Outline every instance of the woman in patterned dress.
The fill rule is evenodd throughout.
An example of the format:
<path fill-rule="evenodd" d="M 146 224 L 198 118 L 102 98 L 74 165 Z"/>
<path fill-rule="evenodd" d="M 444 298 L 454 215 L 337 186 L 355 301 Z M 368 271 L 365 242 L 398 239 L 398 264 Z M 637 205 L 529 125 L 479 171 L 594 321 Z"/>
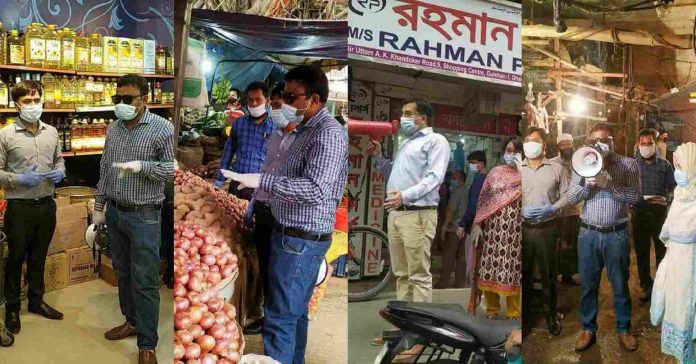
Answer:
<path fill-rule="evenodd" d="M 521 259 L 522 226 L 521 205 L 521 175 L 515 163 L 522 160 L 522 140 L 516 137 L 509 139 L 505 145 L 505 164 L 494 168 L 489 172 L 483 185 L 477 205 L 477 211 L 472 232 L 474 240 L 478 242 L 476 248 L 475 280 L 476 284 L 471 296 L 469 311 L 474 313 L 479 295 L 478 290 L 482 291 L 486 302 L 486 314 L 489 319 L 494 319 L 500 311 L 500 298 L 505 296 L 507 305 L 507 318 L 512 319 L 520 319 L 520 287 L 522 266 Z"/>

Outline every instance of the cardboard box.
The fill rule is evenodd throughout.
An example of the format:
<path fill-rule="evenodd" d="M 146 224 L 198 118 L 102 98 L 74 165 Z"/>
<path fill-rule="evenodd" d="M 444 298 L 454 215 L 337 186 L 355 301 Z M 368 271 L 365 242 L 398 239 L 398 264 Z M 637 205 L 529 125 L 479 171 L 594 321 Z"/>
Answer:
<path fill-rule="evenodd" d="M 94 270 L 95 266 L 92 251 L 89 247 L 79 247 L 81 248 L 71 249 L 66 251 L 68 258 L 69 275 L 68 280 L 68 285 L 72 285 L 92 280 L 96 278 L 96 274 Z"/>
<path fill-rule="evenodd" d="M 118 72 L 125 73 L 129 73 L 133 72 L 131 65 L 132 52 L 131 39 L 127 38 L 118 38 Z"/>
<path fill-rule="evenodd" d="M 117 277 L 113 268 L 112 262 L 110 258 L 104 255 L 102 255 L 99 273 L 100 278 L 113 286 L 118 286 L 118 281 Z"/>
<path fill-rule="evenodd" d="M 132 48 L 131 53 L 131 64 L 132 72 L 137 73 L 144 73 L 144 65 L 143 67 L 144 59 L 144 39 L 135 39 L 131 40 L 131 44 Z"/>
<path fill-rule="evenodd" d="M 48 250 L 49 255 L 80 247 L 85 246 L 84 235 L 87 228 L 87 209 L 86 204 L 82 203 L 73 205 L 69 204 L 65 205 L 65 201 L 61 201 L 57 211 L 57 223 L 51 243 Z M 69 198 L 62 198 L 56 201 L 57 205 L 60 200 L 69 200 Z"/>
<path fill-rule="evenodd" d="M 45 267 L 44 280 L 45 288 L 45 292 L 48 292 L 62 289 L 67 287 L 68 283 L 68 264 L 67 255 L 64 253 L 58 253 L 47 257 Z"/>
<path fill-rule="evenodd" d="M 156 45 L 155 41 L 151 40 L 143 40 L 143 46 L 144 56 L 143 73 L 148 74 L 156 74 L 156 65 L 155 61 L 156 53 Z"/>
<path fill-rule="evenodd" d="M 104 72 L 117 72 L 119 69 L 119 38 L 115 37 L 110 37 L 106 36 L 108 37 L 103 37 L 103 51 L 104 53 L 103 60 Z"/>

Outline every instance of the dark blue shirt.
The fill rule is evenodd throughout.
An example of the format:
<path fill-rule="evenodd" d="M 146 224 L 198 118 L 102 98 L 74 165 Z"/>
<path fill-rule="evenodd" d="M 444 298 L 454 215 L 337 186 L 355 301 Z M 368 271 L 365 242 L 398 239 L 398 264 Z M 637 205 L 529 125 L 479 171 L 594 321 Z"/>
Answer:
<path fill-rule="evenodd" d="M 645 196 L 652 195 L 656 195 L 666 197 L 674 191 L 676 184 L 674 177 L 674 173 L 671 165 L 666 159 L 658 158 L 657 154 L 651 158 L 653 163 L 649 164 L 637 153 L 636 157 L 640 170 L 640 177 L 641 195 Z M 638 206 L 642 205 L 643 200 L 642 198 Z"/>
<path fill-rule="evenodd" d="M 225 169 L 244 174 L 251 173 L 260 173 L 262 172 L 267 152 L 267 141 L 274 131 L 275 127 L 269 115 L 267 115 L 263 123 L 256 125 L 248 114 L 234 122 L 230 135 L 226 143 L 221 157 L 220 168 Z M 224 181 L 224 177 L 219 172 L 215 179 L 220 181 Z M 236 155 L 234 166 L 232 166 L 232 158 Z"/>
<path fill-rule="evenodd" d="M 480 193 L 487 175 L 486 173 L 479 173 L 475 176 L 469 191 L 468 202 L 466 211 L 464 216 L 459 223 L 459 227 L 464 227 L 466 232 L 470 233 L 476 214 L 477 205 Z"/>

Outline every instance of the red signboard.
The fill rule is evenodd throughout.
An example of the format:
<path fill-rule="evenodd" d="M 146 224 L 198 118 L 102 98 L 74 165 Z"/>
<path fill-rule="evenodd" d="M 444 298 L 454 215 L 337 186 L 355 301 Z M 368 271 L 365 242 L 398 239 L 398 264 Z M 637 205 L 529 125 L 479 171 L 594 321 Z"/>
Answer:
<path fill-rule="evenodd" d="M 447 105 L 435 104 L 435 121 L 434 126 L 438 128 L 456 131 L 481 133 L 486 134 L 496 134 L 496 119 L 489 116 L 481 114 L 477 118 L 472 120 L 464 117 L 464 110 L 462 107 Z"/>
<path fill-rule="evenodd" d="M 506 114 L 499 114 L 499 123 L 498 134 L 505 135 L 517 135 L 518 127 L 520 116 L 516 115 Z"/>

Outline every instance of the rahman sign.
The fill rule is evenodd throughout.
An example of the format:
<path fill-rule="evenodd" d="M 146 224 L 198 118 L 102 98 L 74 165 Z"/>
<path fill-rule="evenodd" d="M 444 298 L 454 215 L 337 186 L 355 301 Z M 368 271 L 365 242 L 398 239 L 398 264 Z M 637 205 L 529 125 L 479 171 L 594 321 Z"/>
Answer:
<path fill-rule="evenodd" d="M 522 79 L 521 42 L 521 12 L 520 5 L 503 1 L 465 0 L 350 0 L 348 55 L 352 58 L 426 70 L 438 73 L 521 87 Z"/>

